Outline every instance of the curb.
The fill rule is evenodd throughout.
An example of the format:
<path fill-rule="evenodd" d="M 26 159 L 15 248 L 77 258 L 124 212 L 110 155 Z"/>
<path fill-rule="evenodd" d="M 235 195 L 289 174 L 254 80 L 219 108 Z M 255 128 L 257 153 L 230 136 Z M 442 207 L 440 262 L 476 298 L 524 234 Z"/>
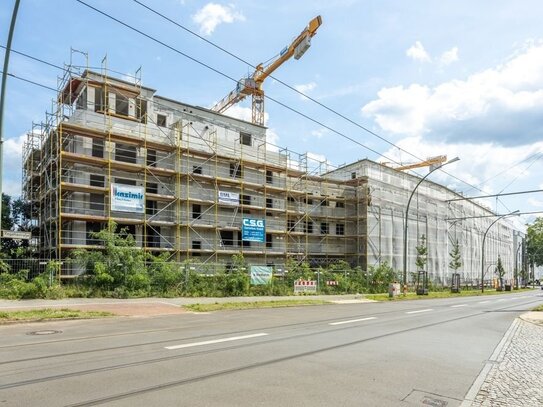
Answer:
<path fill-rule="evenodd" d="M 519 327 L 521 320 L 520 318 L 516 318 L 511 325 L 499 343 L 481 371 L 466 394 L 460 407 L 469 407 L 473 403 L 492 367 L 503 359 L 504 354 L 512 339 Z"/>

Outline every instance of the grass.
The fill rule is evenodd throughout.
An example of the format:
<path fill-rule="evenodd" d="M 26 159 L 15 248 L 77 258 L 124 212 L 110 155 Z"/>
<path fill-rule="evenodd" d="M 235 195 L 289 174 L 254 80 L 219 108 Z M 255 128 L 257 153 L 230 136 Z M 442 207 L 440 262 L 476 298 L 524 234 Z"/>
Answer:
<path fill-rule="evenodd" d="M 533 309 L 532 311 L 538 311 L 543 312 L 543 304 L 541 305 L 540 305 Z"/>
<path fill-rule="evenodd" d="M 240 302 L 230 302 L 206 304 L 195 304 L 185 305 L 184 308 L 195 312 L 205 312 L 225 310 L 242 310 L 247 309 L 268 308 L 291 307 L 314 305 L 319 305 L 330 304 L 330 302 L 325 300 L 315 300 L 306 299 L 302 300 L 288 300 L 266 301 Z"/>
<path fill-rule="evenodd" d="M 465 290 L 458 293 L 452 293 L 449 291 L 441 291 L 429 292 L 429 295 L 420 296 L 413 292 L 409 292 L 406 296 L 402 295 L 392 298 L 389 297 L 387 293 L 375 294 L 368 294 L 364 295 L 364 298 L 379 301 L 387 301 L 410 300 L 441 298 L 448 298 L 490 295 L 503 295 L 521 292 L 531 290 L 529 289 L 525 289 L 515 290 L 510 292 L 485 289 L 484 294 L 479 290 Z"/>
<path fill-rule="evenodd" d="M 100 311 L 82 311 L 63 308 L 61 309 L 38 309 L 19 311 L 0 311 L 0 324 L 14 322 L 35 322 L 59 319 L 86 319 L 113 316 L 112 313 Z"/>

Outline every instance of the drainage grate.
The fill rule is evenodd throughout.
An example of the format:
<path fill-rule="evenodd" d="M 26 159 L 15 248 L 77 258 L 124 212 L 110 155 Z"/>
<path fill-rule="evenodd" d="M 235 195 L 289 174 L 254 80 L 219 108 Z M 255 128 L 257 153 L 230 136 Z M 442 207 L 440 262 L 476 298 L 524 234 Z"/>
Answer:
<path fill-rule="evenodd" d="M 62 331 L 56 330 L 38 330 L 40 331 L 36 331 L 28 332 L 27 335 L 49 335 L 62 333 Z"/>

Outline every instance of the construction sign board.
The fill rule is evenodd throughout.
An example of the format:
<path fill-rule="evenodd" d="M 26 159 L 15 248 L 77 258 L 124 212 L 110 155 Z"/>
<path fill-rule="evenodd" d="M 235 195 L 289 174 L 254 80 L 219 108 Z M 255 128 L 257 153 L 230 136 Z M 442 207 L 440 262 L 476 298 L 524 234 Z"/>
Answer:
<path fill-rule="evenodd" d="M 313 280 L 296 280 L 294 283 L 294 293 L 303 293 L 307 292 L 312 293 L 316 293 L 317 289 L 317 282 Z"/>

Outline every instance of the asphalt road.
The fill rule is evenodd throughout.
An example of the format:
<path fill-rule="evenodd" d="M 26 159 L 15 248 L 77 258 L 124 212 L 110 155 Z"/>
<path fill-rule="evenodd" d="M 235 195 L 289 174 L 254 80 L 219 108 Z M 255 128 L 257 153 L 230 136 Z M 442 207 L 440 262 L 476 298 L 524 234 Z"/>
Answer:
<path fill-rule="evenodd" d="M 543 302 L 543 294 L 540 290 L 509 295 L 384 303 L 371 303 L 176 315 L 147 318 L 118 318 L 99 320 L 51 322 L 0 327 L 0 406 L 246 406 L 458 406 L 489 357 L 517 316 Z M 34 335 L 28 333 L 46 330 L 60 331 L 49 335 Z"/>

